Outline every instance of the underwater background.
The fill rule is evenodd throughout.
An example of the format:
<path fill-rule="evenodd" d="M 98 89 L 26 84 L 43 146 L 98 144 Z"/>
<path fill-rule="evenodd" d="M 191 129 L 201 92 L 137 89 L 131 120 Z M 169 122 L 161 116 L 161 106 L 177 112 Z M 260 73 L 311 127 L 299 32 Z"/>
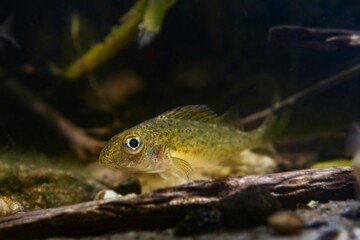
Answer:
<path fill-rule="evenodd" d="M 0 7 L 0 239 L 16 239 L 61 236 L 86 236 L 98 234 L 129 239 L 186 236 L 210 233 L 202 237 L 231 236 L 235 238 L 261 236 L 265 239 L 287 235 L 307 239 L 326 239 L 338 236 L 348 236 L 351 240 L 359 236 L 360 203 L 355 193 L 360 181 L 360 54 L 360 1 L 348 0 L 271 0 L 69 0 L 57 1 L 35 0 L 3 0 Z"/>
<path fill-rule="evenodd" d="M 253 1 L 187 0 L 177 1 L 167 12 L 160 31 L 148 45 L 140 47 L 136 37 L 124 47 L 92 72 L 92 80 L 86 75 L 70 81 L 51 72 L 52 64 L 63 70 L 98 42 L 103 40 L 135 2 L 128 0 L 106 1 L 25 1 L 16 0 L 3 3 L 0 12 L 0 22 L 5 22 L 9 17 L 13 18 L 11 30 L 20 47 L 15 46 L 5 39 L 0 39 L 0 70 L 2 82 L 15 78 L 76 125 L 84 129 L 90 129 L 111 125 L 114 121 L 114 112 L 119 123 L 108 133 L 99 137 L 104 140 L 118 132 L 174 107 L 191 104 L 207 104 L 220 113 L 234 106 L 239 109 L 240 116 L 244 117 L 271 105 L 276 97 L 282 99 L 323 79 L 357 64 L 359 60 L 358 54 L 360 49 L 356 47 L 332 50 L 284 47 L 268 41 L 269 28 L 280 25 L 293 25 L 323 29 L 335 28 L 357 31 L 360 27 L 360 3 L 356 1 Z M 351 122 L 359 119 L 359 81 L 348 81 L 313 97 L 305 99 L 280 115 L 281 122 L 278 131 L 280 136 L 326 132 L 345 134 Z M 34 149 L 41 152 L 55 155 L 69 150 L 66 139 L 46 121 L 30 110 L 2 85 L 0 89 L 0 141 L 2 146 L 24 150 Z M 99 88 L 108 97 L 106 102 L 98 93 Z"/>

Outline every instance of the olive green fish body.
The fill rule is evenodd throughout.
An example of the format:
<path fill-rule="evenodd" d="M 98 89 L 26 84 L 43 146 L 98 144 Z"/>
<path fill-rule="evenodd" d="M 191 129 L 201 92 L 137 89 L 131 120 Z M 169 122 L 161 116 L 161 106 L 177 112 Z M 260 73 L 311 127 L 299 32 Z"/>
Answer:
<path fill-rule="evenodd" d="M 167 119 L 169 120 L 158 121 L 154 121 L 153 124 L 158 126 L 158 130 L 162 136 L 166 136 L 169 150 L 172 156 L 180 157 L 184 159 L 191 160 L 193 165 L 196 165 L 196 161 L 200 161 L 200 160 L 221 162 L 233 154 L 255 146 L 258 140 L 258 131 L 246 133 L 232 127 L 224 126 L 220 124 L 207 123 L 173 119 Z"/>
<path fill-rule="evenodd" d="M 157 117 L 144 122 L 117 135 L 112 138 L 102 151 L 100 158 L 100 162 L 105 165 L 115 168 L 138 172 L 165 173 L 169 173 L 186 180 L 191 179 L 192 172 L 194 168 L 205 168 L 210 165 L 217 165 L 239 153 L 244 150 L 264 146 L 264 138 L 267 132 L 268 127 L 268 123 L 264 124 L 256 130 L 248 132 L 243 132 L 214 113 L 208 107 L 201 105 L 190 105 L 169 111 Z"/>

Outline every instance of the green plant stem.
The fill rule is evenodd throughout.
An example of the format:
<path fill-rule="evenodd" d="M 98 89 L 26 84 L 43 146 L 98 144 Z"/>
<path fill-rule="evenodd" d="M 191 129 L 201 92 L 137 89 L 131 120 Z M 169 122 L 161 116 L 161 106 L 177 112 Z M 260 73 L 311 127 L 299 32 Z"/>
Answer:
<path fill-rule="evenodd" d="M 100 65 L 115 54 L 133 39 L 137 31 L 137 28 L 142 19 L 148 0 L 139 0 L 128 12 L 122 19 L 122 24 L 116 27 L 114 27 L 110 34 L 106 37 L 105 41 L 97 44 L 69 66 L 65 69 L 63 73 L 63 77 L 67 79 L 72 80 L 76 79 L 91 71 Z"/>

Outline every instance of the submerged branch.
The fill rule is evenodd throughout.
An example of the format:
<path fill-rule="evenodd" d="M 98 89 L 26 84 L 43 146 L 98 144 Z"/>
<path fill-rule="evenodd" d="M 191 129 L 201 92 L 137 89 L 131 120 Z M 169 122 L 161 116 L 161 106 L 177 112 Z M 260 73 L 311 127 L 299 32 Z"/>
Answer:
<path fill-rule="evenodd" d="M 286 47 L 294 48 L 309 49 L 331 51 L 353 48 L 360 46 L 360 35 L 359 31 L 355 31 L 339 29 L 326 29 L 308 28 L 300 26 L 284 25 L 282 26 L 277 26 L 273 27 L 269 30 L 268 41 L 274 44 Z"/>
<path fill-rule="evenodd" d="M 242 124 L 247 124 L 263 119 L 272 113 L 277 112 L 284 109 L 284 108 L 289 107 L 306 98 L 312 95 L 314 95 L 324 91 L 337 85 L 343 82 L 350 80 L 355 76 L 360 74 L 360 64 L 359 64 L 332 76 L 321 81 L 313 85 L 308 88 L 298 92 L 291 96 L 275 104 L 270 107 L 263 110 L 250 115 L 242 119 Z"/>
<path fill-rule="evenodd" d="M 38 237 L 102 234 L 129 230 L 150 229 L 161 229 L 173 227 L 191 210 L 219 203 L 250 186 L 263 186 L 286 207 L 293 207 L 300 203 L 306 203 L 313 199 L 322 202 L 326 202 L 330 200 L 342 200 L 354 197 L 354 179 L 352 167 L 335 167 L 325 169 L 303 170 L 258 176 L 248 176 L 241 178 L 229 178 L 224 180 L 210 181 L 196 181 L 183 185 L 162 189 L 152 192 L 132 197 L 122 197 L 105 201 L 93 201 L 74 205 L 36 211 L 0 218 L 0 236 L 8 239 L 19 238 L 26 236 L 27 238 Z"/>
<path fill-rule="evenodd" d="M 5 87 L 14 95 L 26 105 L 29 109 L 43 118 L 51 124 L 55 126 L 69 141 L 72 147 L 76 153 L 80 158 L 85 159 L 88 157 L 88 153 L 94 154 L 98 154 L 102 148 L 105 144 L 105 143 L 89 136 L 81 129 L 75 125 L 67 119 L 59 112 L 55 109 L 46 103 L 39 97 L 24 86 L 14 79 L 11 79 L 4 82 Z"/>

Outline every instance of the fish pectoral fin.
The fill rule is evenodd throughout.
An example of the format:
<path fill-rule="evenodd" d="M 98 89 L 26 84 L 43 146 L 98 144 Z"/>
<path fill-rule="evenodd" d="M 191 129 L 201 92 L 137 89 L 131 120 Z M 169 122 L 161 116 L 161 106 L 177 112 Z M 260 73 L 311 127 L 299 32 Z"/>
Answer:
<path fill-rule="evenodd" d="M 172 158 L 173 168 L 173 174 L 178 177 L 182 179 L 187 181 L 191 180 L 191 178 L 193 171 L 191 164 L 187 161 L 183 159 L 174 157 L 170 157 Z"/>
<path fill-rule="evenodd" d="M 170 176 L 170 175 L 164 172 L 165 173 L 159 173 L 158 175 L 164 180 L 169 180 Z"/>

